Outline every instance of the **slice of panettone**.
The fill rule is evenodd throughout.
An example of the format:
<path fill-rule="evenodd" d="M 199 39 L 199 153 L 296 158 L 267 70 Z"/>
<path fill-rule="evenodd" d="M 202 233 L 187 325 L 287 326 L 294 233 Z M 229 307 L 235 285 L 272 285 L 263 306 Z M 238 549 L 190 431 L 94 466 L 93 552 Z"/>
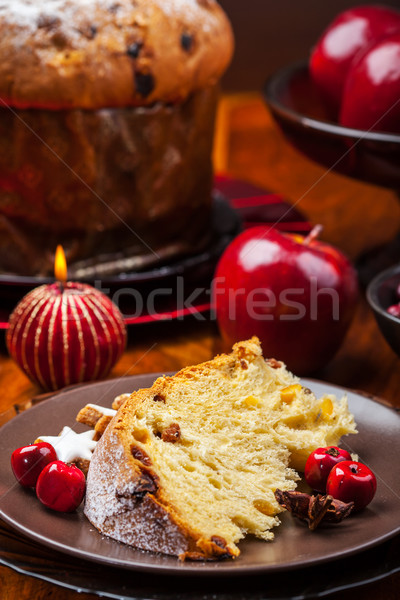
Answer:
<path fill-rule="evenodd" d="M 291 465 L 302 467 L 305 456 L 318 445 L 337 443 L 341 435 L 355 432 L 355 425 L 345 400 L 337 402 L 333 397 L 318 399 L 289 372 L 282 363 L 264 360 L 258 338 L 235 344 L 232 354 L 218 356 L 211 361 L 184 369 L 172 377 L 159 377 L 152 387 L 135 392 L 124 403 L 103 434 L 94 451 L 88 474 L 85 515 L 102 533 L 138 548 L 189 558 L 219 558 L 239 555 L 237 542 L 249 532 L 264 540 L 273 540 L 272 528 L 280 523 L 277 514 L 282 510 L 274 495 L 275 489 L 290 490 L 295 488 L 298 475 Z"/>

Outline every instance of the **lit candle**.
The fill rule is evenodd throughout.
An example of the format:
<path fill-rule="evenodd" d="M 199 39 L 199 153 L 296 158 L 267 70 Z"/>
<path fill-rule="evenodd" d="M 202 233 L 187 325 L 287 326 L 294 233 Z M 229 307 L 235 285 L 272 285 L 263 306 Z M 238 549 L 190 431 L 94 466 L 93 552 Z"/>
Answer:
<path fill-rule="evenodd" d="M 64 284 L 67 280 L 67 265 L 64 251 L 62 246 L 58 245 L 56 249 L 54 267 L 54 271 L 55 279 L 59 281 L 60 289 L 62 292 L 64 288 Z"/>
<path fill-rule="evenodd" d="M 55 390 L 70 384 L 99 379 L 105 377 L 123 353 L 126 343 L 126 329 L 121 313 L 108 297 L 88 284 L 67 281 L 67 267 L 63 250 L 59 245 L 56 252 L 55 265 L 56 282 L 38 287 L 27 294 L 16 307 L 10 317 L 6 338 L 7 347 L 10 354 L 30 379 L 45 389 Z"/>

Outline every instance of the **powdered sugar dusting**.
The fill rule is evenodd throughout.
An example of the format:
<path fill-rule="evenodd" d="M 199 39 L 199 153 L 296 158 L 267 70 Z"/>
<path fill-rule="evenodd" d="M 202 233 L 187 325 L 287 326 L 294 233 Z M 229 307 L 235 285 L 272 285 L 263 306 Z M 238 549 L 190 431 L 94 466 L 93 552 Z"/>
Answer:
<path fill-rule="evenodd" d="M 198 0 L 156 0 L 155 4 L 157 4 L 162 11 L 171 18 L 175 18 L 180 15 L 187 15 L 194 19 L 201 14 L 205 15 L 204 14 L 205 10 L 204 6 L 201 5 Z"/>
<path fill-rule="evenodd" d="M 155 2 L 167 17 L 172 19 L 183 18 L 187 19 L 192 22 L 197 23 L 202 28 L 204 32 L 208 32 L 212 30 L 216 17 L 214 11 L 208 9 L 208 6 L 212 6 L 216 3 L 209 1 L 203 6 L 199 0 L 158 0 Z"/>
<path fill-rule="evenodd" d="M 132 493 L 132 483 L 127 479 L 121 479 L 121 473 L 127 474 L 124 468 L 126 461 L 126 453 L 117 435 L 112 432 L 107 436 L 107 432 L 102 444 L 97 447 L 97 452 L 91 468 L 88 474 L 86 499 L 84 512 L 89 521 L 104 534 L 109 535 L 114 539 L 147 550 L 159 551 L 169 554 L 174 554 L 188 551 L 188 543 L 185 536 L 171 520 L 168 513 L 146 495 L 139 502 L 135 502 L 135 497 Z M 108 436 L 107 443 L 103 443 Z"/>
<path fill-rule="evenodd" d="M 104 10 L 116 3 L 111 0 L 107 1 L 95 0 L 13 0 L 7 3 L 0 3 L 0 16 L 5 17 L 10 24 L 33 28 L 37 26 L 38 20 L 44 15 L 54 17 L 68 23 L 75 12 L 84 10 L 89 19 L 98 10 Z M 152 5 L 157 7 L 168 17 L 173 19 L 179 16 L 183 16 L 195 20 L 201 16 L 203 20 L 205 15 L 209 11 L 196 0 L 153 0 Z M 137 2 L 136 10 L 145 9 L 149 0 L 141 1 Z M 118 3 L 127 9 L 127 2 L 122 0 Z M 131 3 L 129 3 L 130 10 L 135 10 Z"/>
<path fill-rule="evenodd" d="M 100 108 L 107 106 L 151 105 L 160 100 L 168 103 L 182 101 L 193 91 L 214 85 L 223 73 L 232 55 L 233 43 L 230 26 L 227 17 L 215 0 L 8 0 L 0 0 L 0 57 L 6 60 L 0 61 L 0 97 L 17 107 Z"/>
<path fill-rule="evenodd" d="M 25 27 L 36 28 L 39 18 L 45 15 L 61 19 L 67 21 L 78 8 L 85 8 L 93 11 L 103 3 L 94 0 L 79 0 L 79 2 L 74 2 L 70 0 L 13 0 L 7 4 L 3 3 L 0 4 L 0 16 L 6 19 L 10 24 Z"/>

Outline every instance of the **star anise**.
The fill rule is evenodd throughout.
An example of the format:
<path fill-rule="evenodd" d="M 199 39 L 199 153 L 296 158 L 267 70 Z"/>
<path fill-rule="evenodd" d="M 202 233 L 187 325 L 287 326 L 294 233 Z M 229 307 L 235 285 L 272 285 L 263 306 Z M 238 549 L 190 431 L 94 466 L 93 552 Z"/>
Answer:
<path fill-rule="evenodd" d="M 315 530 L 322 521 L 326 522 L 339 523 L 350 514 L 354 506 L 354 502 L 346 503 L 336 499 L 329 495 L 310 495 L 306 493 L 295 491 L 283 491 L 278 488 L 275 492 L 275 497 L 278 503 L 289 511 L 296 517 L 307 522 L 310 529 Z"/>

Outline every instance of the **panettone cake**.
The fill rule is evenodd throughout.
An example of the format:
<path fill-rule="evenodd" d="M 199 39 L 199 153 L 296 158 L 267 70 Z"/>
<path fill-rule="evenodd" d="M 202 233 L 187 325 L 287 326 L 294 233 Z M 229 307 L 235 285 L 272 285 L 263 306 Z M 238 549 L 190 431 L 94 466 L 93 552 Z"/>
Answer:
<path fill-rule="evenodd" d="M 293 490 L 299 477 L 295 469 L 303 469 L 307 457 L 316 447 L 336 444 L 343 435 L 356 432 L 354 420 L 348 409 L 346 399 L 337 400 L 329 395 L 319 399 L 277 360 L 264 360 L 258 338 L 235 344 L 232 354 L 218 356 L 211 361 L 184 369 L 172 377 L 159 377 L 152 387 L 134 392 L 122 405 L 102 434 L 93 453 L 88 472 L 85 514 L 101 533 L 136 547 L 192 559 L 212 559 L 238 556 L 237 542 L 249 533 L 263 540 L 273 540 L 272 529 L 279 524 L 278 514 L 282 509 L 275 497 L 274 490 Z"/>
<path fill-rule="evenodd" d="M 56 244 L 64 245 L 72 276 L 80 267 L 107 264 L 123 259 L 128 269 L 135 270 L 204 248 L 209 234 L 212 180 L 211 152 L 218 82 L 232 56 L 233 38 L 229 21 L 215 0 L 14 0 L 0 4 L 0 272 L 27 275 L 51 275 Z"/>

